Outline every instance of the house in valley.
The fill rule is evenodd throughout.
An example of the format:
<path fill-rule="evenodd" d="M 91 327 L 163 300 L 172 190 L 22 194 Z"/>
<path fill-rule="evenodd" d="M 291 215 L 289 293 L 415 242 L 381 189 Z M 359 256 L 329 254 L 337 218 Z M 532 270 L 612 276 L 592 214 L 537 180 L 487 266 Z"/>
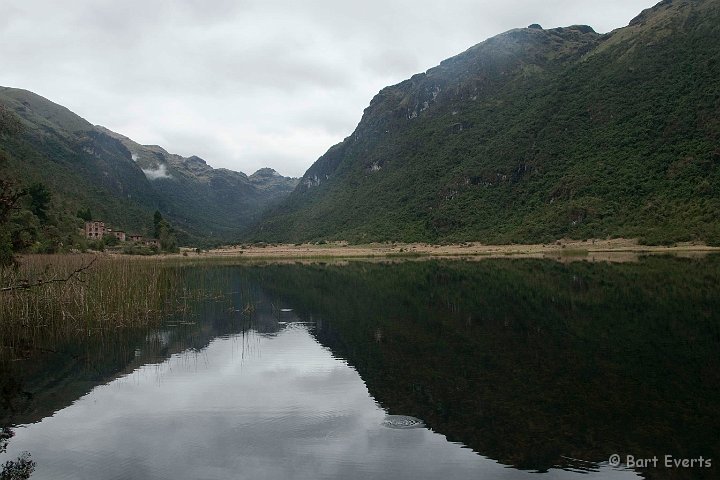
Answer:
<path fill-rule="evenodd" d="M 89 221 L 85 223 L 84 234 L 86 238 L 95 240 L 96 239 L 101 239 L 105 236 L 113 236 L 121 242 L 132 242 L 145 245 L 149 247 L 160 247 L 160 243 L 158 239 L 150 238 L 146 238 L 139 234 L 128 234 L 122 230 L 114 230 L 101 221 Z"/>
<path fill-rule="evenodd" d="M 84 233 L 85 237 L 89 239 L 102 239 L 104 236 L 109 235 L 113 236 L 122 242 L 126 241 L 126 233 L 121 230 L 114 230 L 101 221 L 89 221 L 85 222 Z"/>
<path fill-rule="evenodd" d="M 101 239 L 107 232 L 107 230 L 104 222 L 100 221 L 89 221 L 85 223 L 85 234 L 86 238 L 93 239 Z"/>

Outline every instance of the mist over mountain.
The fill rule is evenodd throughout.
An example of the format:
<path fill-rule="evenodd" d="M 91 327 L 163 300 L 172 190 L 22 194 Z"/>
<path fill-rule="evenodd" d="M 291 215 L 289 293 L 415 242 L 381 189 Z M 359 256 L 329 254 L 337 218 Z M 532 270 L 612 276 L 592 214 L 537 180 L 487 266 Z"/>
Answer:
<path fill-rule="evenodd" d="M 547 30 L 538 25 L 508 31 L 481 43 L 431 69 L 381 91 L 371 102 L 354 132 L 318 159 L 305 173 L 296 189 L 282 203 L 272 208 L 252 234 L 253 239 L 271 241 L 338 239 L 360 242 L 391 240 L 421 241 L 544 242 L 559 238 L 634 237 L 653 244 L 692 240 L 720 243 L 720 166 L 720 0 L 665 0 L 634 18 L 627 27 L 602 35 L 584 24 Z"/>

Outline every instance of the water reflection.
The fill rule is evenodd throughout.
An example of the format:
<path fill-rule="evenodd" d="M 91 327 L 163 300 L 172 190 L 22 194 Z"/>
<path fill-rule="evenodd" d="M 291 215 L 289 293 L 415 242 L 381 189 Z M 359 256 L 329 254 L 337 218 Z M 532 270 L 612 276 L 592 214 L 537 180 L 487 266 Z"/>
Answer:
<path fill-rule="evenodd" d="M 639 458 L 668 455 L 678 458 L 720 458 L 720 258 L 703 259 L 651 258 L 637 264 L 616 265 L 562 264 L 542 261 L 488 261 L 477 264 L 425 262 L 397 266 L 357 264 L 342 268 L 327 267 L 277 268 L 265 287 L 291 302 L 299 313 L 324 320 L 314 335 L 357 368 L 375 398 L 390 412 L 422 418 L 430 427 L 484 455 L 519 468 L 545 471 L 555 466 L 576 470 L 603 463 L 612 453 Z M 716 469 L 672 470 L 640 469 L 648 478 L 716 478 Z"/>
<path fill-rule="evenodd" d="M 161 364 L 143 366 L 132 373 L 103 386 L 40 423 L 18 429 L 14 447 L 31 449 L 39 465 L 34 478 L 219 478 L 359 478 L 474 478 L 486 473 L 493 478 L 518 478 L 517 474 L 445 440 L 443 436 L 425 429 L 395 430 L 382 427 L 386 414 L 376 405 L 357 372 L 317 343 L 305 326 L 291 325 L 272 337 L 250 333 L 249 343 L 254 346 L 254 353 L 243 355 L 243 344 L 249 340 L 236 336 L 214 339 L 200 355 L 188 352 L 177 354 Z"/>
<path fill-rule="evenodd" d="M 720 459 L 719 298 L 720 261 L 654 259 L 631 265 L 563 265 L 547 261 L 427 262 L 394 265 L 355 263 L 341 266 L 299 265 L 199 268 L 187 272 L 188 283 L 215 284 L 227 292 L 222 298 L 194 303 L 190 312 L 157 330 L 127 332 L 100 339 L 77 339 L 35 358 L 4 365 L 4 378 L 21 385 L 7 396 L 2 421 L 19 425 L 6 457 L 30 451 L 38 464 L 35 478 L 538 478 L 531 471 L 546 472 L 542 478 L 637 478 L 637 472 L 607 466 L 609 454 L 699 456 Z M 640 469 L 646 478 L 712 478 L 716 471 Z M 388 428 L 388 421 L 416 418 L 428 428 Z"/>

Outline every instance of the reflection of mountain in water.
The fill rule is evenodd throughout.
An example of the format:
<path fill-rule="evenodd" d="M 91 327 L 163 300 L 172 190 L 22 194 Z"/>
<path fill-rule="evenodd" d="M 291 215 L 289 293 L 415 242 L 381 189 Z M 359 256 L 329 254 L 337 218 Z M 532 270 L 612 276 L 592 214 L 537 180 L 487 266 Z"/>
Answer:
<path fill-rule="evenodd" d="M 296 308 L 302 315 L 323 318 L 315 332 L 318 339 L 357 368 L 372 394 L 389 412 L 416 416 L 452 441 L 462 442 L 482 454 L 516 467 L 544 470 L 556 464 L 576 469 L 578 460 L 604 461 L 613 453 L 647 456 L 671 454 L 676 458 L 720 458 L 720 348 L 720 257 L 697 261 L 668 258 L 649 258 L 638 264 L 617 265 L 561 264 L 543 261 L 485 261 L 474 264 L 426 262 L 386 265 L 357 263 L 346 267 L 269 267 L 262 271 L 261 285 Z M 712 478 L 714 471 L 650 471 L 652 477 Z"/>

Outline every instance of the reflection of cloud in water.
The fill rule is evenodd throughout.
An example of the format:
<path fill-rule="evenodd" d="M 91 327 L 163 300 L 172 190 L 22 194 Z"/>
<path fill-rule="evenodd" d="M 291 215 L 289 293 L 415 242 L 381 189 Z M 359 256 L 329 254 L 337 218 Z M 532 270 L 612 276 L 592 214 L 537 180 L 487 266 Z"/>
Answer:
<path fill-rule="evenodd" d="M 34 425 L 19 429 L 8 454 L 28 449 L 39 466 L 33 479 L 54 478 L 226 479 L 231 478 L 267 479 L 370 478 L 538 478 L 534 475 L 506 468 L 447 441 L 445 437 L 423 428 L 398 430 L 383 427 L 385 412 L 378 408 L 357 372 L 317 343 L 303 325 L 290 323 L 273 338 L 252 333 L 214 340 L 200 355 L 196 352 L 176 355 L 160 365 L 146 365 L 130 375 L 96 389 L 56 415 Z M 582 478 L 636 478 L 632 473 L 605 470 Z M 542 478 L 574 478 L 576 474 L 555 470 Z M 253 354 L 246 355 L 245 345 L 254 345 Z M 157 382 L 159 371 L 164 381 Z"/>

